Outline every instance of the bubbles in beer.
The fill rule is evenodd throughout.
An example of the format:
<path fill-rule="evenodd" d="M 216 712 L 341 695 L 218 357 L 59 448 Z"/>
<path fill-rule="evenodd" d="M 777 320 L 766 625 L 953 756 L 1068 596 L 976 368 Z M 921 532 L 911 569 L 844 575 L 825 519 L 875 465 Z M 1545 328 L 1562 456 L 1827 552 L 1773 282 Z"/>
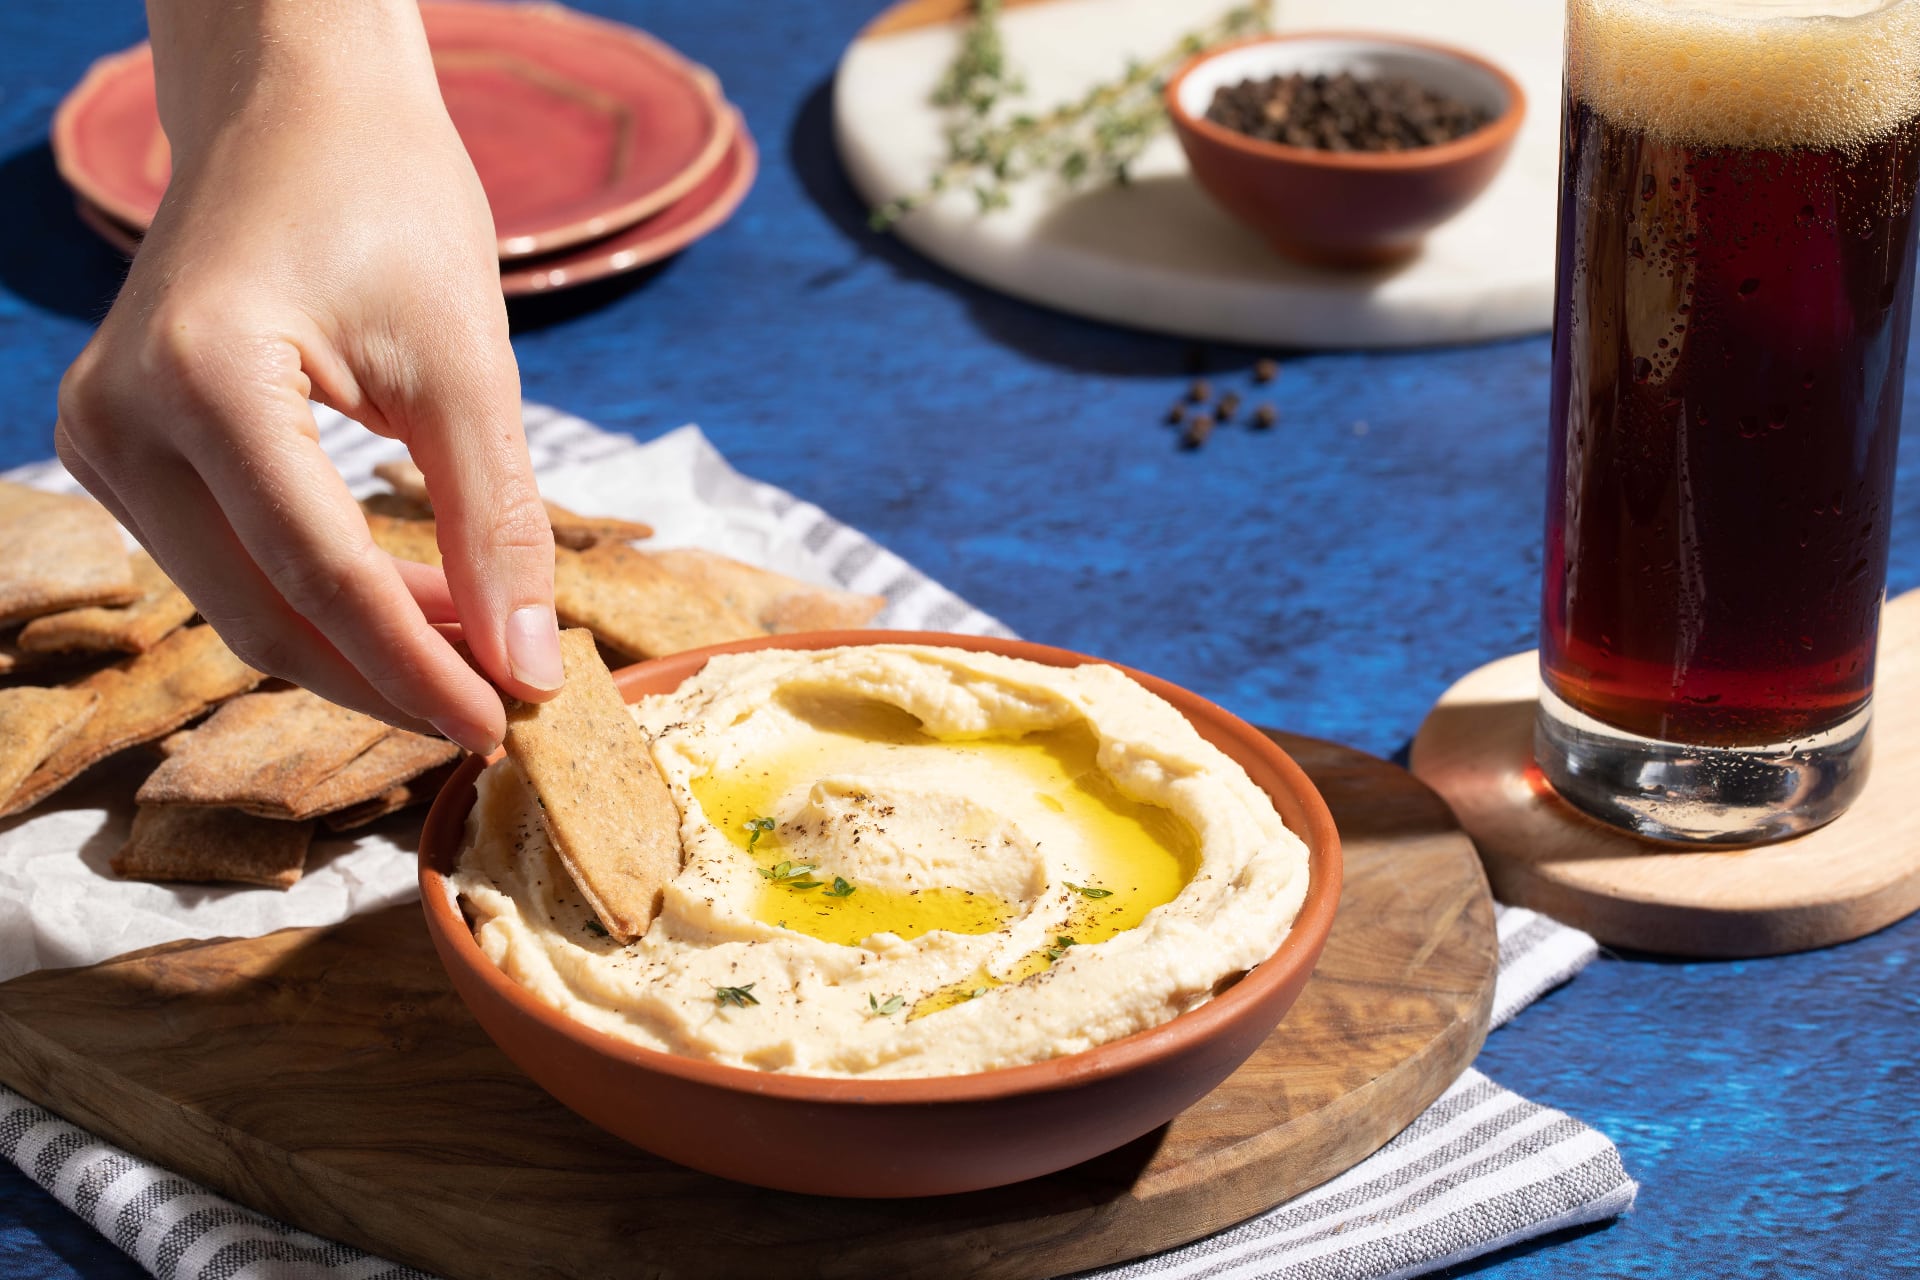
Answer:
<path fill-rule="evenodd" d="M 1653 0 L 1569 0 L 1569 89 L 1613 120 L 1674 142 L 1692 145 L 1845 148 L 1872 140 L 1920 113 L 1920 0 L 1844 0 L 1819 4 Z"/>

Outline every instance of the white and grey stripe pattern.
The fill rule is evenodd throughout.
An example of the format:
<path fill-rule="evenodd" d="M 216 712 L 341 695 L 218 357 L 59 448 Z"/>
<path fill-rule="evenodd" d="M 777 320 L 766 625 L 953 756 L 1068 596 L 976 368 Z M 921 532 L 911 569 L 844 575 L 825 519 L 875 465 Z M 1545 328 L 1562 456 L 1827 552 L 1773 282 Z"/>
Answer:
<path fill-rule="evenodd" d="M 1122 1266 L 1088 1274 L 1106 1280 L 1151 1276 L 1164 1280 L 1365 1280 L 1417 1275 L 1545 1232 L 1613 1216 L 1630 1209 L 1636 1187 L 1622 1169 L 1617 1151 L 1605 1137 L 1560 1112 L 1528 1102 L 1470 1069 L 1404 1131 L 1356 1168 L 1246 1223 L 1193 1244 Z"/>
<path fill-rule="evenodd" d="M 627 460 L 646 451 L 671 449 L 676 464 L 689 470 L 698 496 L 716 506 L 757 506 L 774 521 L 778 537 L 801 549 L 837 586 L 885 597 L 888 605 L 878 621 L 893 628 L 1009 636 L 1006 626 L 960 598 L 866 536 L 783 489 L 743 477 L 691 426 L 644 447 L 551 407 L 528 402 L 523 407 L 523 424 L 535 473 Z M 320 444 L 357 495 L 377 486 L 372 469 L 380 462 L 407 457 L 403 444 L 374 434 L 329 408 L 314 406 Z M 79 492 L 81 488 L 55 459 L 2 473 L 1 477 L 52 491 Z M 640 516 L 646 512 L 610 512 Z"/>
<path fill-rule="evenodd" d="M 1529 1102 L 1471 1070 L 1381 1151 L 1329 1183 L 1223 1233 L 1140 1261 L 1090 1274 L 1106 1280 L 1149 1275 L 1214 1280 L 1326 1280 L 1408 1276 L 1562 1228 L 1612 1216 L 1630 1209 L 1636 1188 L 1607 1138 L 1560 1112 Z M 0 1152 L 154 1275 L 166 1280 L 361 1280 L 422 1276 L 420 1272 L 290 1228 L 124 1152 L 0 1086 Z M 846 525 L 779 489 L 741 477 L 691 428 L 644 447 L 551 409 L 528 404 L 525 418 L 536 471 L 615 461 L 630 451 L 670 444 L 691 450 L 691 482 L 703 498 L 722 506 L 752 499 L 840 585 L 888 597 L 885 621 L 902 627 L 1005 634 L 1006 629 Z M 1528 910 L 1499 908 L 1500 969 L 1492 1019 L 1495 1027 L 1582 968 L 1597 952 L 1591 938 Z M 404 451 L 325 410 L 318 414 L 323 445 L 356 491 L 368 486 L 374 464 Z M 9 474 L 45 488 L 68 488 L 72 482 L 54 461 Z"/>
<path fill-rule="evenodd" d="M 881 621 L 896 628 L 1010 636 L 1006 626 L 972 606 L 871 539 L 783 489 L 741 476 L 705 441 L 692 460 L 692 483 L 699 496 L 717 505 L 749 501 L 776 516 L 782 538 L 805 549 L 841 588 L 883 596 L 888 602 Z M 642 446 L 547 406 L 529 403 L 524 407 L 523 420 L 536 474 L 564 466 L 605 462 Z M 339 464 L 343 459 L 326 443 L 328 432 L 368 434 L 346 419 L 328 423 L 323 416 L 322 444 Z M 350 487 L 360 482 L 357 469 L 341 464 Z M 364 463 L 368 477 L 377 456 Z"/>

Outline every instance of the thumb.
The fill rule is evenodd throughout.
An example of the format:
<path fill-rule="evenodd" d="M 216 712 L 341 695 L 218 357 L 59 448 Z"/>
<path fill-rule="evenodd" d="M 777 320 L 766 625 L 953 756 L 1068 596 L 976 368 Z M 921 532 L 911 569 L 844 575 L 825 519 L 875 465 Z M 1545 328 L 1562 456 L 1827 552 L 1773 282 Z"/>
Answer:
<path fill-rule="evenodd" d="M 442 359 L 418 371 L 411 413 L 399 429 L 427 480 L 447 583 L 468 647 L 484 673 L 504 692 L 525 700 L 545 700 L 561 687 L 563 673 L 553 601 L 554 546 L 548 516 L 538 493 L 520 420 L 518 377 L 511 349 L 502 332 L 488 351 L 490 375 L 477 377 L 468 362 Z"/>

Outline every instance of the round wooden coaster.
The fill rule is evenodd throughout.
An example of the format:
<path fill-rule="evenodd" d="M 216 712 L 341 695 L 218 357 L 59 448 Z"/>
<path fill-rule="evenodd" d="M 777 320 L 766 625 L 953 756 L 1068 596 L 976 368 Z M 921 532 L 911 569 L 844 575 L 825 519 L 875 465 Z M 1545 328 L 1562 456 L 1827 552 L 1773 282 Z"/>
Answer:
<path fill-rule="evenodd" d="M 1275 733 L 1320 787 L 1341 829 L 1346 867 L 1339 915 L 1314 976 L 1282 1025 L 1230 1080 L 1161 1129 L 1096 1160 L 1013 1187 L 919 1200 L 841 1200 L 766 1191 L 693 1172 L 638 1151 L 568 1113 L 500 1055 L 452 992 L 411 903 L 324 928 L 163 947 L 83 969 L 37 972 L 0 985 L 0 1080 L 121 1146 L 299 1227 L 449 1276 L 807 1277 L 866 1275 L 1034 1280 L 1147 1255 L 1241 1221 L 1351 1168 L 1422 1112 L 1475 1056 L 1485 1034 L 1498 960 L 1491 899 L 1472 845 L 1435 794 L 1399 767 L 1341 746 Z"/>
<path fill-rule="evenodd" d="M 1538 678 L 1536 653 L 1516 654 L 1471 672 L 1446 692 L 1429 714 L 1412 746 L 1412 771 L 1445 797 L 1478 846 L 1496 894 L 1502 901 L 1530 907 L 1591 933 L 1606 944 L 1686 956 L 1731 958 L 1773 955 L 1829 945 L 1863 936 L 1920 909 L 1920 809 L 1913 804 L 1910 771 L 1920 756 L 1920 590 L 1891 600 L 1883 612 L 1874 708 L 1871 773 L 1860 799 L 1834 823 L 1787 842 L 1744 849 L 1688 851 L 1645 842 L 1585 817 L 1555 796 L 1531 761 Z"/>

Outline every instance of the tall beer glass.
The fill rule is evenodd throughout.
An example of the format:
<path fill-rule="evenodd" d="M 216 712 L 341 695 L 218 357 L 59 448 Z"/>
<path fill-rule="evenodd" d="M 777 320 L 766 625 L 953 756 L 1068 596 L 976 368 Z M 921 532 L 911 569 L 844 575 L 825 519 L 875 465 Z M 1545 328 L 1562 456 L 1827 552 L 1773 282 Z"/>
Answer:
<path fill-rule="evenodd" d="M 1591 816 L 1660 840 L 1744 844 L 1790 836 L 1837 817 L 1862 787 L 1915 270 L 1916 190 L 1920 185 L 1920 0 L 1568 0 L 1567 42 L 1537 760 L 1555 791 Z"/>

